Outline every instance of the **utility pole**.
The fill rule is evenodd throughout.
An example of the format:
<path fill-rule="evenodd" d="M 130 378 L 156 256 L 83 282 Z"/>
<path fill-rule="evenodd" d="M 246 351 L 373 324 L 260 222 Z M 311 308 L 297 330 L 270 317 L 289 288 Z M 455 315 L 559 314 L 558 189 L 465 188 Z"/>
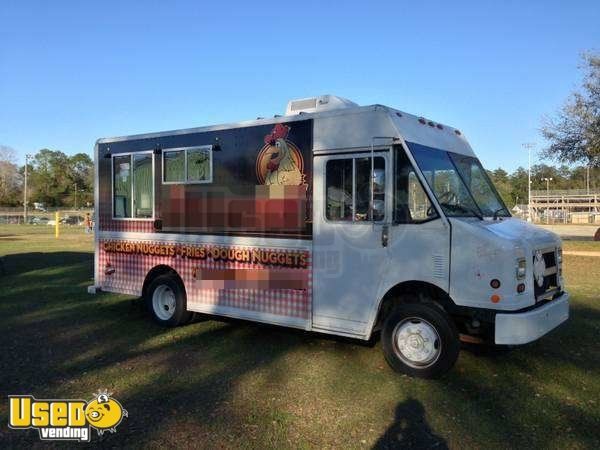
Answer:
<path fill-rule="evenodd" d="M 74 205 L 76 211 L 77 209 L 77 190 L 78 192 L 77 184 L 74 184 Z"/>
<path fill-rule="evenodd" d="M 24 213 L 23 211 L 24 224 L 27 224 L 28 212 L 28 201 L 27 197 L 28 183 L 28 160 L 31 156 L 27 154 L 25 156 L 24 180 L 24 192 L 23 190 L 24 199 L 23 204 L 24 202 Z"/>
<path fill-rule="evenodd" d="M 532 221 L 531 208 L 531 152 L 533 148 L 537 145 L 534 143 L 523 143 L 522 145 L 528 152 L 528 208 L 527 221 L 530 222 Z"/>
<path fill-rule="evenodd" d="M 590 193 L 590 167 L 589 162 L 588 165 L 586 167 L 586 190 L 588 197 Z"/>
<path fill-rule="evenodd" d="M 546 221 L 548 225 L 549 223 L 549 199 L 550 199 L 549 192 L 549 182 L 553 180 L 551 177 L 549 178 L 542 178 L 541 180 L 546 182 L 547 190 L 547 194 L 546 203 L 547 201 L 546 210 Z"/>

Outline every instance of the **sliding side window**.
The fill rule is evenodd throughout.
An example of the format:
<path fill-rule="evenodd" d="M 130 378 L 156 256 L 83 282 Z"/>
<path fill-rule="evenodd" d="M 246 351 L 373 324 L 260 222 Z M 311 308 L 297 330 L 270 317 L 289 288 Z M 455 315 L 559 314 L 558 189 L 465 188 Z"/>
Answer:
<path fill-rule="evenodd" d="M 192 183 L 212 183 L 212 146 L 206 146 L 163 150 L 163 183 L 177 183 L 181 184 Z"/>
<path fill-rule="evenodd" d="M 153 171 L 152 154 L 146 153 L 140 154 L 119 155 L 113 157 L 113 218 L 153 218 L 154 194 L 153 183 L 154 175 Z"/>
<path fill-rule="evenodd" d="M 153 214 L 153 181 L 154 179 L 151 154 L 139 154 L 133 156 L 133 205 L 134 217 L 139 218 L 152 218 Z"/>

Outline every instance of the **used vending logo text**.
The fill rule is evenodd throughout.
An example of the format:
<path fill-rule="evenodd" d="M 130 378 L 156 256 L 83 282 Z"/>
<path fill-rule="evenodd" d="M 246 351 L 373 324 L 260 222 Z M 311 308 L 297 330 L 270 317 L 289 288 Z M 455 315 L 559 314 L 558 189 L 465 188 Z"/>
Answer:
<path fill-rule="evenodd" d="M 37 429 L 41 440 L 63 440 L 89 442 L 91 428 L 95 429 L 100 436 L 106 431 L 115 433 L 117 427 L 128 414 L 121 404 L 106 391 L 101 391 L 90 401 L 75 399 L 38 399 L 29 395 L 9 395 L 10 408 L 9 427 L 13 429 Z"/>

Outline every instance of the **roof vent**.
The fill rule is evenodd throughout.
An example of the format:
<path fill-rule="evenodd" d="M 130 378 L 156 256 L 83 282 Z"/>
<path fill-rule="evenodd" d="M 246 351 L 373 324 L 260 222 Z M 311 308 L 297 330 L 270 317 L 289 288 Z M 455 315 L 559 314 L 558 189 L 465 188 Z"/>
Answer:
<path fill-rule="evenodd" d="M 357 107 L 359 106 L 357 104 L 347 99 L 341 97 L 330 95 L 325 95 L 321 96 L 302 99 L 298 99 L 289 101 L 286 110 L 286 116 L 295 115 L 302 113 L 312 113 L 338 109 Z"/>

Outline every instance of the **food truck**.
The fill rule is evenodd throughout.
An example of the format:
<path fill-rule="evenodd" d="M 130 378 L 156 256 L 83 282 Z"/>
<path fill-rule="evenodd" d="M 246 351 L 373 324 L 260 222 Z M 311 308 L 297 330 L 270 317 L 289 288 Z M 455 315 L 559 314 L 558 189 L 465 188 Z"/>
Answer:
<path fill-rule="evenodd" d="M 536 340 L 569 318 L 568 294 L 563 289 L 561 240 L 554 234 L 512 217 L 463 134 L 456 128 L 381 105 L 361 106 L 337 96 L 328 95 L 289 101 L 285 115 L 244 122 L 97 140 L 95 148 L 96 177 L 95 182 L 95 283 L 89 289 L 142 296 L 155 321 L 169 327 L 189 323 L 196 314 L 229 317 L 366 340 L 380 336 L 385 357 L 393 369 L 419 377 L 436 377 L 448 371 L 457 360 L 461 340 L 497 345 L 520 345 Z"/>

